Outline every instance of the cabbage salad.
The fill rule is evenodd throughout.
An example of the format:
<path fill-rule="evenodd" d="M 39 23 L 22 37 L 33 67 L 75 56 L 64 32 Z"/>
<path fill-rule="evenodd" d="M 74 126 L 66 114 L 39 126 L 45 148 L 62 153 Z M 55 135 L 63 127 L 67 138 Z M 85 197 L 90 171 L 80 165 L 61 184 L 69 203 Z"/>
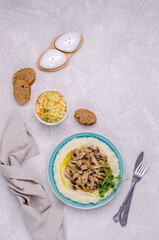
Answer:
<path fill-rule="evenodd" d="M 46 122 L 52 123 L 60 121 L 65 115 L 67 110 L 67 104 L 65 99 L 60 93 L 51 91 L 49 91 L 41 94 L 38 98 L 35 105 L 35 110 L 39 117 Z"/>

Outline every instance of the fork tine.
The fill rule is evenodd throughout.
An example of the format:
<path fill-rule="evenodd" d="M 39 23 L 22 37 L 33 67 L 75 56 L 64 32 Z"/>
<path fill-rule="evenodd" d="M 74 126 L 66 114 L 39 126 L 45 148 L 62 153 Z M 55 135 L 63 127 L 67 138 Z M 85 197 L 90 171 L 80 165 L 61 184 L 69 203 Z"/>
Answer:
<path fill-rule="evenodd" d="M 146 163 L 144 161 L 139 171 L 139 173 L 143 173 L 142 172 L 146 166 Z"/>
<path fill-rule="evenodd" d="M 147 163 L 141 174 L 142 174 L 143 176 L 146 171 L 148 167 L 148 165 Z"/>
<path fill-rule="evenodd" d="M 135 171 L 135 172 L 139 172 L 139 170 L 141 167 L 143 163 L 143 160 L 139 165 Z"/>

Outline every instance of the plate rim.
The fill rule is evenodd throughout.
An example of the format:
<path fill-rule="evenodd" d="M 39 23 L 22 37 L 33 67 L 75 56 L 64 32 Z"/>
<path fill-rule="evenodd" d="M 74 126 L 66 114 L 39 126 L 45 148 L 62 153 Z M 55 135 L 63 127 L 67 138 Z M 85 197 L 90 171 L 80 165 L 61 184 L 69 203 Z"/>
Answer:
<path fill-rule="evenodd" d="M 48 160 L 47 175 L 49 183 L 50 186 L 52 190 L 58 199 L 64 203 L 68 206 L 70 206 L 70 207 L 82 210 L 89 210 L 93 209 L 98 208 L 108 203 L 116 197 L 123 184 L 123 181 L 125 173 L 125 165 L 123 159 L 123 157 L 118 148 L 111 140 L 100 134 L 96 132 L 80 132 L 67 136 L 69 137 L 66 137 L 56 145 L 56 146 L 52 152 Z M 96 204 L 100 202 L 102 199 L 96 203 L 95 202 L 94 206 L 89 207 L 75 206 L 69 203 L 68 203 L 64 200 L 60 198 L 54 189 L 51 183 L 49 173 L 49 169 L 50 161 L 52 157 L 53 154 L 58 147 L 65 141 L 69 138 L 71 137 L 72 139 L 71 138 L 68 142 L 72 140 L 81 134 L 94 134 L 105 139 L 113 145 L 113 147 L 115 147 L 118 152 L 120 157 L 122 161 L 122 169 L 123 177 L 119 186 L 115 193 L 110 199 L 105 202 L 101 203 L 100 205 L 96 206 Z M 74 201 L 66 197 L 61 193 L 59 192 L 63 197 L 72 201 L 72 202 L 76 202 Z M 78 203 L 85 206 L 88 204 L 83 204 L 84 203 L 77 202 Z M 83 136 L 82 138 L 86 137 L 87 138 L 89 137 Z M 103 199 L 104 201 L 107 197 L 104 199 Z M 100 141 L 102 140 L 97 139 Z M 66 142 L 64 145 L 67 144 Z M 110 148 L 109 144 L 108 147 Z M 63 147 L 62 145 L 61 150 Z M 111 196 L 110 194 L 108 197 Z M 113 193 L 112 191 L 111 195 Z M 105 144 L 107 145 L 106 142 Z M 114 152 L 112 149 L 111 150 Z M 92 137 L 91 135 L 90 137 Z M 89 204 L 91 203 L 87 203 Z"/>

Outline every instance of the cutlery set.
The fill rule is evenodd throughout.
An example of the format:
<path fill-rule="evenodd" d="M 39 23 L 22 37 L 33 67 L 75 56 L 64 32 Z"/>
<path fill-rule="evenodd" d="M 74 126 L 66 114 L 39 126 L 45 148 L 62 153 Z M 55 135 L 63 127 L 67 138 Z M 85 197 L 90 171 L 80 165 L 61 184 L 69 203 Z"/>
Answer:
<path fill-rule="evenodd" d="M 131 187 L 123 203 L 119 209 L 119 211 L 114 215 L 113 219 L 115 223 L 121 222 L 120 223 L 120 225 L 123 227 L 127 225 L 128 216 L 130 208 L 132 198 L 135 186 L 136 186 L 136 182 L 137 184 L 141 179 L 145 173 L 148 167 L 148 164 L 143 161 L 144 152 L 141 152 L 138 157 L 135 164 L 134 169 L 134 170 Z"/>

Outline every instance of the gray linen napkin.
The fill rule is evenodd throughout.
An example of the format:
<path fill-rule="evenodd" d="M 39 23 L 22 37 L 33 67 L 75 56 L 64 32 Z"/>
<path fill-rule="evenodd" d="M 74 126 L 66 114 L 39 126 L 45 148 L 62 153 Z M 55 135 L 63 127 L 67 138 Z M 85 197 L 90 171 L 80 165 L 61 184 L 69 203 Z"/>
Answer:
<path fill-rule="evenodd" d="M 47 197 L 43 186 L 39 183 L 35 177 L 31 176 L 29 172 L 25 171 L 21 166 L 22 162 L 26 159 L 38 154 L 38 150 L 32 136 L 26 129 L 24 122 L 18 117 L 12 117 L 9 121 L 3 135 L 0 152 L 0 167 L 2 174 L 6 177 L 8 186 L 10 190 L 14 193 L 19 201 L 21 208 L 23 219 L 32 239 L 35 240 L 65 240 L 64 232 L 62 226 L 62 222 L 63 216 L 62 211 L 52 207 Z"/>

